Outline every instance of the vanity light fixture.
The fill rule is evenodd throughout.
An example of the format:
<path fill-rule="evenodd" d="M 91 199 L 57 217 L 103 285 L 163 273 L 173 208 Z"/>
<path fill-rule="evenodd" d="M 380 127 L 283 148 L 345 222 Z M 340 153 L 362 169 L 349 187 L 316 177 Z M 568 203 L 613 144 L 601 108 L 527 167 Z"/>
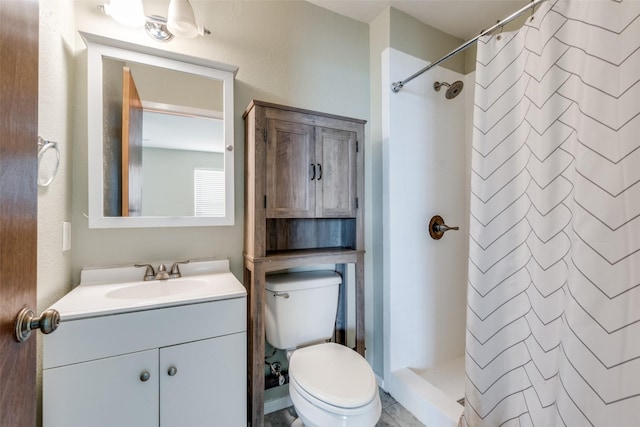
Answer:
<path fill-rule="evenodd" d="M 194 38 L 199 35 L 202 36 L 212 34 L 209 30 L 196 24 L 195 15 L 189 0 L 170 0 L 168 12 L 168 19 L 158 15 L 146 16 L 143 10 L 142 0 L 110 0 L 108 3 L 98 6 L 106 15 L 110 16 L 119 23 L 131 27 L 140 27 L 144 26 L 146 31 L 154 40 L 164 42 L 171 40 L 174 35 L 183 38 Z"/>

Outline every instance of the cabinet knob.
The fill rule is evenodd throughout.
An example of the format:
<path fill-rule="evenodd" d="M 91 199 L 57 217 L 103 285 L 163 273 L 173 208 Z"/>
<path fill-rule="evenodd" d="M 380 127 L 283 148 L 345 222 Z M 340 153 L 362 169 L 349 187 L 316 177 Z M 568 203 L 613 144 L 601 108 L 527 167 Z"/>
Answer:
<path fill-rule="evenodd" d="M 149 380 L 151 376 L 149 372 L 147 371 L 143 371 L 140 375 L 140 381 L 145 382 Z"/>
<path fill-rule="evenodd" d="M 168 374 L 169 376 L 173 376 L 177 374 L 177 368 L 173 366 L 171 366 L 168 370 Z"/>

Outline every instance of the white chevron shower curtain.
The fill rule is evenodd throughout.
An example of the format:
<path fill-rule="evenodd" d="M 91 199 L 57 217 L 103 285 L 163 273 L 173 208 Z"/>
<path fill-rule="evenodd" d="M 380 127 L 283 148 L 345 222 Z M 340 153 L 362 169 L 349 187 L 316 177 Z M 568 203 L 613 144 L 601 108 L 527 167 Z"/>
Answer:
<path fill-rule="evenodd" d="M 519 32 L 484 37 L 478 44 L 474 121 L 466 356 L 466 405 L 461 424 L 468 426 L 573 426 L 640 427 L 640 0 L 548 0 Z"/>

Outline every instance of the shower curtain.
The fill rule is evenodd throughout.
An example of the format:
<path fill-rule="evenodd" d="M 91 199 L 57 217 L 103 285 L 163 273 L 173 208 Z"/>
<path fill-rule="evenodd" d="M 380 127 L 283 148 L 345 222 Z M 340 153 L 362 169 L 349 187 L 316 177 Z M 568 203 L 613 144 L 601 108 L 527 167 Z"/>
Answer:
<path fill-rule="evenodd" d="M 548 0 L 518 32 L 483 37 L 478 43 L 472 160 L 470 240 L 466 349 L 466 407 L 460 424 L 468 426 L 604 426 L 627 427 L 640 425 L 640 0 Z"/>

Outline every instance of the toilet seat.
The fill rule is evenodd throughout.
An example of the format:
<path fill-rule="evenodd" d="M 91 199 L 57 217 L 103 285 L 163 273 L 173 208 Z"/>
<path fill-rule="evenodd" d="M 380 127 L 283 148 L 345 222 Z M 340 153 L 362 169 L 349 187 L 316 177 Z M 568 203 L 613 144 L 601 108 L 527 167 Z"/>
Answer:
<path fill-rule="evenodd" d="M 321 400 L 305 391 L 296 381 L 290 378 L 289 386 L 290 384 L 290 396 L 298 412 L 299 416 L 308 415 L 303 413 L 299 400 L 295 398 L 297 396 L 303 400 L 309 405 L 327 414 L 331 414 L 332 418 L 334 416 L 349 418 L 369 413 L 373 410 L 375 411 L 377 403 L 375 399 L 362 406 L 354 408 L 344 408 L 330 404 Z M 376 419 L 380 416 L 378 413 Z"/>
<path fill-rule="evenodd" d="M 356 352 L 344 346 L 333 343 L 325 343 L 299 349 L 293 352 L 290 359 L 289 372 L 290 382 L 305 399 L 316 405 L 334 413 L 347 415 L 359 413 L 363 410 L 369 410 L 369 405 L 378 395 L 378 388 L 372 369 L 364 358 Z"/>

